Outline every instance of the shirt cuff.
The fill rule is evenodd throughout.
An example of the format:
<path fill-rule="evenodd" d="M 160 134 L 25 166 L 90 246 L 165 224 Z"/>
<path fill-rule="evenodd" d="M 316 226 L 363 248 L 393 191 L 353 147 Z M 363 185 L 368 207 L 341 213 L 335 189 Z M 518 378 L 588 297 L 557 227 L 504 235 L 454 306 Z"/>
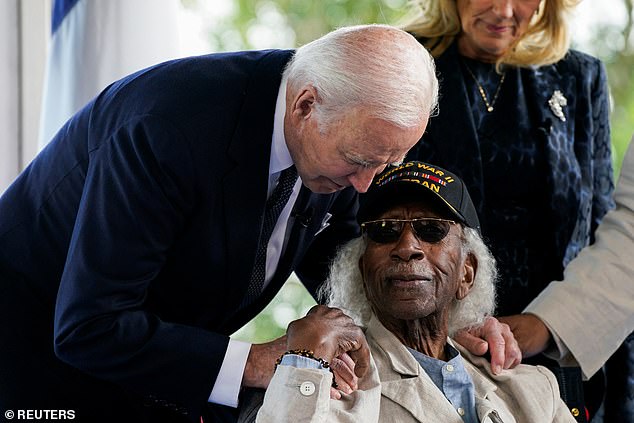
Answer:
<path fill-rule="evenodd" d="M 534 301 L 522 312 L 537 316 L 547 328 L 550 333 L 551 337 L 549 344 L 543 354 L 547 357 L 558 362 L 561 367 L 581 367 L 580 365 L 562 338 L 557 332 L 553 325 L 549 321 L 548 313 L 541 313 L 541 309 L 536 301 Z M 582 367 L 582 372 L 584 380 L 589 379 Z"/>
<path fill-rule="evenodd" d="M 578 365 L 572 356 L 569 349 L 561 338 L 545 318 L 531 312 L 531 313 L 539 318 L 547 328 L 551 335 L 551 339 L 548 346 L 544 352 L 544 355 L 559 362 L 562 367 L 574 366 L 578 366 Z"/>
<path fill-rule="evenodd" d="M 323 366 L 320 362 L 310 358 L 294 354 L 285 354 L 281 360 L 280 365 L 289 366 L 299 368 L 318 369 L 329 373 L 329 370 Z"/>
<path fill-rule="evenodd" d="M 240 392 L 243 374 L 251 347 L 251 343 L 230 339 L 220 370 L 208 400 L 208 402 L 224 405 L 236 408 L 238 405 L 238 397 Z"/>

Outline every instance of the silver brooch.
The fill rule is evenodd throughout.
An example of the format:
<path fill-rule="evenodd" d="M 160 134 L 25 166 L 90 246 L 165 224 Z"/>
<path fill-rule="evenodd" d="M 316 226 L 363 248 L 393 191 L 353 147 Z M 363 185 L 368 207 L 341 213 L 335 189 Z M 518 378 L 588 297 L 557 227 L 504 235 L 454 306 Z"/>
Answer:
<path fill-rule="evenodd" d="M 559 118 L 563 122 L 567 121 L 562 108 L 567 105 L 567 100 L 560 90 L 555 90 L 552 95 L 548 102 L 551 110 L 555 116 Z"/>

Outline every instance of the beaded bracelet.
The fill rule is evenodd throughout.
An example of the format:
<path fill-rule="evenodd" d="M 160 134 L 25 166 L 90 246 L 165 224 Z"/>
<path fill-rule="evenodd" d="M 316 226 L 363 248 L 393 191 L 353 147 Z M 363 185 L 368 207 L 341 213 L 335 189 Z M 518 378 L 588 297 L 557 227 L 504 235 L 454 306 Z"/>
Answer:
<path fill-rule="evenodd" d="M 335 375 L 329 362 L 326 361 L 321 358 L 315 357 L 312 350 L 302 349 L 293 349 L 285 352 L 277 359 L 275 365 L 275 370 L 280 363 L 283 357 L 290 354 L 302 356 L 316 361 L 324 368 L 328 369 L 332 374 L 332 387 L 336 389 L 339 388 L 335 380 Z"/>

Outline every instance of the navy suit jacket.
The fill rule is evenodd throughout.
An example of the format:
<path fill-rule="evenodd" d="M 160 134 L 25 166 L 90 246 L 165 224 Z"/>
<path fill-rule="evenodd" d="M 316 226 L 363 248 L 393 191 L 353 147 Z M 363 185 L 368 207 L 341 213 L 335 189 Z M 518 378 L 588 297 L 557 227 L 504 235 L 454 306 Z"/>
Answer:
<path fill-rule="evenodd" d="M 197 417 L 205 404 L 218 373 L 231 334 L 260 311 L 294 270 L 312 292 L 323 278 L 330 258 L 338 244 L 356 236 L 356 194 L 351 188 L 331 195 L 316 195 L 303 186 L 291 216 L 289 240 L 274 277 L 260 299 L 245 310 L 237 311 L 247 288 L 256 252 L 266 196 L 275 104 L 283 70 L 293 51 L 268 51 L 219 54 L 170 61 L 145 69 L 112 84 L 71 119 L 0 199 L 0 282 L 16 307 L 43 307 L 52 327 L 54 302 L 54 336 L 49 332 L 51 349 L 64 361 L 95 377 L 113 382 L 144 397 L 149 402 L 171 406 Z M 329 228 L 315 237 L 327 212 L 332 214 Z M 42 322 L 10 322 L 27 330 Z"/>

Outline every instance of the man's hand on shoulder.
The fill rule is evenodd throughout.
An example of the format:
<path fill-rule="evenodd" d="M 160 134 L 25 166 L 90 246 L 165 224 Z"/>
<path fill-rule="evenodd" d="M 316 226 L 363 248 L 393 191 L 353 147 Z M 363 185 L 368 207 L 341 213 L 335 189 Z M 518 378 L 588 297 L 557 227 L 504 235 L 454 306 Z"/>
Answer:
<path fill-rule="evenodd" d="M 521 362 L 522 353 L 510 327 L 505 323 L 499 321 L 493 317 L 488 317 L 484 324 L 478 327 L 460 331 L 454 335 L 454 339 L 467 349 L 472 354 L 480 356 L 490 352 L 491 368 L 494 374 L 499 374 L 502 369 L 506 369 L 513 368 Z"/>

